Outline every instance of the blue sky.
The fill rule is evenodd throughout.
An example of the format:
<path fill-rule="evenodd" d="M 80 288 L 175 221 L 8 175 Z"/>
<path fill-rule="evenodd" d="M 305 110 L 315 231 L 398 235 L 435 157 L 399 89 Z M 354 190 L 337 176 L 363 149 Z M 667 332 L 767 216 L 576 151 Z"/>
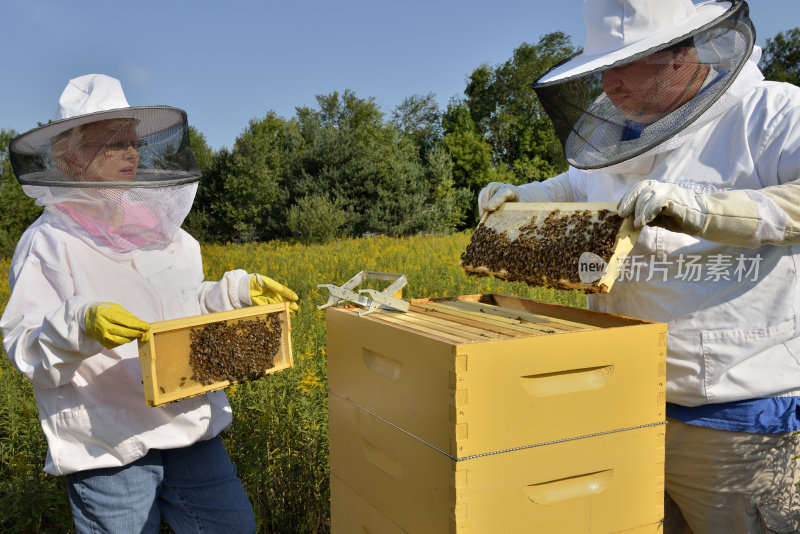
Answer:
<path fill-rule="evenodd" d="M 121 2 L 114 0 L 0 0 L 0 28 L 6 47 L 0 93 L 0 128 L 25 131 L 52 117 L 60 93 L 70 78 L 90 73 L 103 73 L 120 79 L 130 105 L 169 105 L 186 109 L 191 124 L 202 131 L 212 148 L 230 147 L 252 118 L 262 118 L 270 109 L 285 118 L 293 117 L 297 106 L 316 107 L 315 96 L 350 89 L 360 98 L 372 97 L 386 115 L 406 97 L 432 92 L 443 109 L 451 97 L 462 95 L 467 75 L 483 63 L 494 66 L 507 60 L 522 42 L 536 43 L 542 35 L 557 30 L 565 31 L 579 47 L 585 38 L 579 0 L 522 1 L 500 0 L 408 0 L 389 2 L 377 0 L 296 0 L 270 1 L 244 0 L 145 0 Z M 751 0 L 750 7 L 759 46 L 779 32 L 800 26 L 800 0 Z"/>

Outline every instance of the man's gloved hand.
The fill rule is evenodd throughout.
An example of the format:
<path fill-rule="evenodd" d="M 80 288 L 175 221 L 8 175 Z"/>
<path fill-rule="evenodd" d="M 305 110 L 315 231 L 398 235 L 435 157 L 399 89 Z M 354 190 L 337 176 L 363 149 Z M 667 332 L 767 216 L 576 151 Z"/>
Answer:
<path fill-rule="evenodd" d="M 703 232 L 707 215 L 706 207 L 703 197 L 675 184 L 663 183 L 653 180 L 644 180 L 634 186 L 623 196 L 618 205 L 618 214 L 622 217 L 634 216 L 634 226 L 639 228 L 652 222 L 656 226 L 660 226 L 672 231 L 680 232 L 692 235 L 697 235 Z"/>
<path fill-rule="evenodd" d="M 296 303 L 298 296 L 294 291 L 270 278 L 256 274 L 252 274 L 250 280 L 250 294 L 252 305 L 263 305 L 282 302 L 291 302 L 290 306 L 290 310 L 295 311 L 299 309 Z"/>
<path fill-rule="evenodd" d="M 512 201 L 519 201 L 521 195 L 518 187 L 508 184 L 497 182 L 491 182 L 480 191 L 478 198 L 479 212 L 481 218 L 486 213 L 493 212 L 500 208 L 505 202 Z"/>
<path fill-rule="evenodd" d="M 105 348 L 110 349 L 137 339 L 144 341 L 148 339 L 150 325 L 137 317 L 118 304 L 105 302 L 101 302 L 88 307 L 85 313 L 85 333 L 100 342 Z"/>

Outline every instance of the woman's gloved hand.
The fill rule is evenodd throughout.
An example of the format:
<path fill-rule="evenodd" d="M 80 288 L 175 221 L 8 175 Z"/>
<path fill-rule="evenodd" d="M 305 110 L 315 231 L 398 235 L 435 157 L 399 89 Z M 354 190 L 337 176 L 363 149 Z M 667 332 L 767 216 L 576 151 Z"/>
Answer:
<path fill-rule="evenodd" d="M 145 341 L 149 338 L 149 331 L 150 325 L 137 317 L 118 304 L 105 302 L 101 302 L 88 307 L 85 313 L 85 333 L 100 342 L 105 348 L 110 349 L 137 339 Z"/>
<path fill-rule="evenodd" d="M 290 302 L 289 310 L 296 311 L 299 309 L 296 303 L 298 296 L 294 291 L 270 278 L 257 274 L 252 274 L 250 280 L 250 296 L 252 305 L 263 305 L 284 302 Z"/>

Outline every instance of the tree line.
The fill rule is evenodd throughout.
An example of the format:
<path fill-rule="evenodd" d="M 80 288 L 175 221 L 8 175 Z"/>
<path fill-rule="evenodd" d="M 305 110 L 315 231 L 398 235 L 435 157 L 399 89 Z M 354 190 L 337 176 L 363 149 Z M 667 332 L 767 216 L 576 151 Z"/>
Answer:
<path fill-rule="evenodd" d="M 477 194 L 490 180 L 518 184 L 541 180 L 564 171 L 567 166 L 558 139 L 530 84 L 556 63 L 579 51 L 562 31 L 545 35 L 535 44 L 522 43 L 502 65 L 480 65 L 467 78 L 463 95 L 451 98 L 444 110 L 440 109 L 433 94 L 410 96 L 385 115 L 371 98 L 361 98 L 349 90 L 316 96 L 316 107 L 297 107 L 295 116 L 287 119 L 268 110 L 264 117 L 252 119 L 230 149 L 211 150 L 201 132 L 190 126 L 190 143 L 203 174 L 193 208 L 183 227 L 202 242 L 248 242 L 284 239 L 309 243 L 379 233 L 400 236 L 421 233 L 441 233 L 471 228 L 477 224 Z M 0 129 L 0 256 L 10 256 L 21 233 L 41 212 L 24 193 L 14 177 L 8 159 L 8 143 L 18 132 Z M 800 27 L 767 38 L 760 65 L 767 79 L 800 84 Z"/>

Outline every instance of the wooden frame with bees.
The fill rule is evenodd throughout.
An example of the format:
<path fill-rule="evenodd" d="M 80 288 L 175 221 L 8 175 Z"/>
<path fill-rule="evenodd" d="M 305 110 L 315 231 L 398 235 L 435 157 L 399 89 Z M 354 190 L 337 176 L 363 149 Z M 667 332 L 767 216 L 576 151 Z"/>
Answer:
<path fill-rule="evenodd" d="M 462 256 L 460 264 L 467 273 L 482 276 L 492 276 L 503 280 L 521 281 L 533 286 L 546 286 L 562 289 L 578 289 L 590 293 L 608 293 L 619 274 L 625 259 L 637 240 L 640 230 L 633 227 L 631 217 L 623 219 L 616 214 L 616 203 L 526 203 L 511 202 L 503 204 L 497 211 L 485 215 Z"/>
<path fill-rule="evenodd" d="M 277 303 L 151 323 L 148 340 L 139 344 L 139 353 L 142 370 L 145 400 L 148 405 L 157 406 L 208 392 L 226 388 L 231 384 L 255 379 L 293 366 L 288 303 Z"/>

